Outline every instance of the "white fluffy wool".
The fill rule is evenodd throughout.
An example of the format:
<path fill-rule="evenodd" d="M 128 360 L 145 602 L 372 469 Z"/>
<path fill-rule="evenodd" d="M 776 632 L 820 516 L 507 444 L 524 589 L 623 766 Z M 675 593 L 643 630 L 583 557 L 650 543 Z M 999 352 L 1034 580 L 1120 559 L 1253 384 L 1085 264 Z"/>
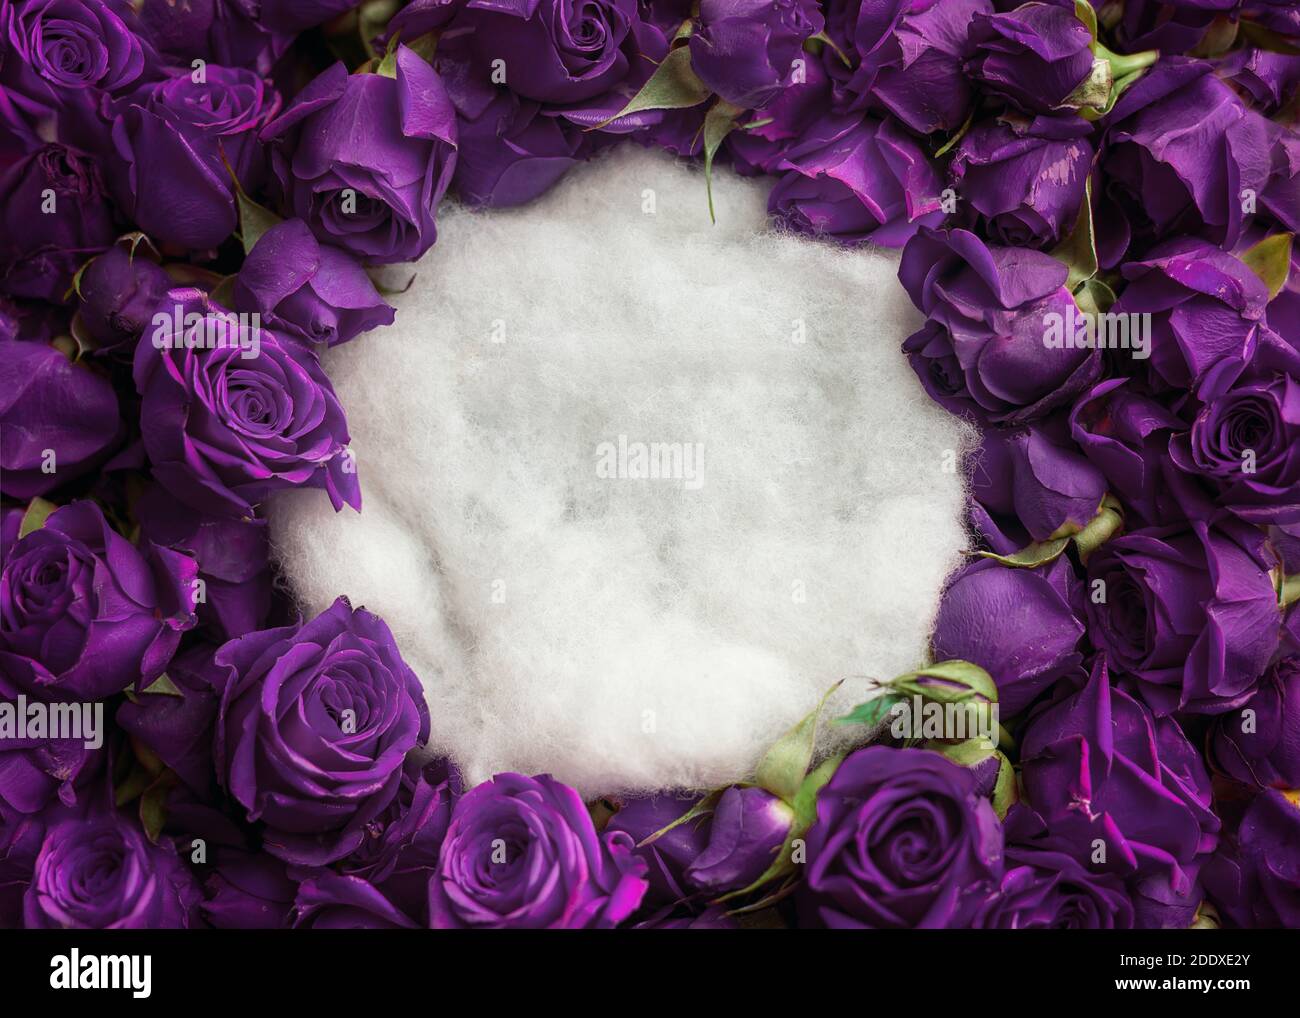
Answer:
<path fill-rule="evenodd" d="M 384 617 L 427 691 L 434 745 L 456 759 L 474 782 L 504 770 L 551 773 L 587 794 L 714 785 L 746 777 L 768 744 L 807 711 L 836 680 L 850 677 L 830 706 L 841 711 L 866 697 L 868 676 L 889 677 L 922 663 L 941 585 L 965 547 L 963 478 L 951 465 L 970 445 L 966 430 L 926 398 L 898 347 L 918 322 L 896 279 L 896 256 L 805 240 L 767 227 L 764 185 L 723 172 L 713 181 L 718 224 L 709 225 L 702 173 L 659 153 L 626 145 L 571 175 L 528 208 L 482 213 L 443 205 L 437 242 L 396 304 L 397 322 L 327 354 L 325 364 L 348 413 L 364 498 L 363 512 L 334 514 L 317 491 L 286 492 L 270 507 L 274 545 L 305 612 L 322 611 L 340 592 Z M 702 483 L 601 475 L 602 443 L 620 443 L 703 443 Z"/>

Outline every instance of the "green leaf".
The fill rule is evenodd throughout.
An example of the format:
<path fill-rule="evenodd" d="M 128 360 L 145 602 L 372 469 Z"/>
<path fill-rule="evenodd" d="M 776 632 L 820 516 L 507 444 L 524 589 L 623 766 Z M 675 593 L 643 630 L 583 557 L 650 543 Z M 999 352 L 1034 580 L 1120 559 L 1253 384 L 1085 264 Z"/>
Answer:
<path fill-rule="evenodd" d="M 587 130 L 597 130 L 628 114 L 649 110 L 690 108 L 704 102 L 712 93 L 693 71 L 690 65 L 689 47 L 682 46 L 671 50 L 642 88 L 620 112 Z"/>
<path fill-rule="evenodd" d="M 711 222 L 716 223 L 711 184 L 713 159 L 722 142 L 735 126 L 737 118 L 746 111 L 720 98 L 710 109 L 706 115 L 703 126 L 703 139 L 704 169 L 709 212 Z"/>
<path fill-rule="evenodd" d="M 1290 272 L 1291 256 L 1294 235 L 1290 233 L 1278 233 L 1265 238 L 1247 250 L 1238 257 L 1258 276 L 1268 289 L 1271 301 L 1279 293 L 1286 284 Z"/>
<path fill-rule="evenodd" d="M 979 557 L 992 559 L 1012 568 L 1036 568 L 1054 561 L 1065 551 L 1069 543 L 1068 536 L 1043 542 L 1034 542 L 1015 552 L 1007 555 L 986 551 L 979 551 L 974 553 Z"/>
<path fill-rule="evenodd" d="M 1067 265 L 1069 272 L 1065 285 L 1072 293 L 1084 282 L 1094 277 L 1099 269 L 1095 243 L 1091 205 L 1092 184 L 1090 176 L 1085 184 L 1084 194 L 1074 226 L 1070 233 L 1051 253 L 1053 257 Z"/>
<path fill-rule="evenodd" d="M 20 539 L 37 530 L 41 529 L 50 515 L 59 507 L 55 504 L 39 497 L 34 497 L 29 503 L 20 523 L 18 535 Z"/>
<path fill-rule="evenodd" d="M 841 679 L 825 693 L 815 708 L 785 733 L 768 751 L 756 769 L 753 782 L 790 804 L 793 800 L 805 779 L 813 754 L 818 720 L 827 700 L 842 683 Z"/>
<path fill-rule="evenodd" d="M 833 724 L 859 724 L 874 728 L 882 723 L 896 703 L 905 702 L 906 697 L 900 694 L 887 692 L 873 699 L 858 705 L 848 714 L 833 720 Z"/>

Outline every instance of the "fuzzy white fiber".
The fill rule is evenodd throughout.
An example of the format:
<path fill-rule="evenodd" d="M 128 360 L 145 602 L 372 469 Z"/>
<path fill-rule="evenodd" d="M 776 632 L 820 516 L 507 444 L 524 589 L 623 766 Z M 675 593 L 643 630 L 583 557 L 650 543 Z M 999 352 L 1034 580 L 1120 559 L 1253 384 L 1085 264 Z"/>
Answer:
<path fill-rule="evenodd" d="M 627 145 L 573 172 L 544 198 L 522 209 L 476 213 L 444 204 L 437 241 L 397 304 L 397 322 L 328 353 L 324 361 L 348 414 L 365 505 L 336 515 L 318 491 L 283 493 L 271 505 L 273 543 L 305 612 L 316 613 L 341 593 L 384 617 L 427 692 L 434 746 L 449 753 L 475 782 L 500 771 L 549 772 L 587 795 L 714 785 L 747 777 L 766 746 L 846 676 L 827 715 L 865 699 L 868 676 L 886 678 L 923 663 L 941 585 L 966 546 L 963 473 L 950 467 L 971 445 L 965 427 L 927 400 L 899 348 L 918 321 L 896 278 L 896 255 L 851 251 L 771 230 L 764 210 L 767 185 L 720 171 L 713 184 L 718 224 L 709 224 L 702 173 L 661 154 Z M 677 443 L 676 477 L 638 478 L 637 444 Z"/>

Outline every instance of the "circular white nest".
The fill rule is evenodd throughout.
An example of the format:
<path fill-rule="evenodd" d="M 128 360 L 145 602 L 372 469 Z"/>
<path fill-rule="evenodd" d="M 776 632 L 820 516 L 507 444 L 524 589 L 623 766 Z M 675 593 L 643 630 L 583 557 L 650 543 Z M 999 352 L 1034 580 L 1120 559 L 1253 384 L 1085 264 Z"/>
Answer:
<path fill-rule="evenodd" d="M 764 749 L 839 679 L 852 676 L 830 705 L 839 712 L 866 697 L 867 676 L 886 678 L 922 663 L 943 580 L 966 547 L 961 456 L 971 443 L 967 429 L 928 400 L 898 349 L 918 320 L 895 277 L 896 257 L 866 250 L 850 251 L 770 230 L 765 213 L 766 185 L 721 171 L 713 183 L 718 224 L 709 223 L 702 173 L 660 153 L 624 146 L 573 173 L 548 195 L 524 209 L 477 213 L 444 205 L 438 241 L 397 303 L 397 322 L 329 353 L 324 360 L 349 417 L 364 501 L 363 512 L 334 514 L 318 491 L 287 492 L 271 504 L 273 542 L 305 611 L 315 614 L 340 594 L 384 616 L 427 691 L 435 747 L 448 752 L 475 782 L 504 770 L 551 773 L 587 794 L 715 785 L 747 776 Z"/>

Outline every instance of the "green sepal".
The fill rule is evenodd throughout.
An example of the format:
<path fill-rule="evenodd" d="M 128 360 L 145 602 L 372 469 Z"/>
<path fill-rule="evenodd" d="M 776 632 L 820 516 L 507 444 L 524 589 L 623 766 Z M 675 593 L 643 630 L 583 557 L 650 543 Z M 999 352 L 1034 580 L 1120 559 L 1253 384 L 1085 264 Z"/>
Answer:
<path fill-rule="evenodd" d="M 1294 233 L 1278 233 L 1264 238 L 1237 257 L 1268 287 L 1270 301 L 1276 297 L 1287 283 L 1291 266 L 1291 257 Z"/>
<path fill-rule="evenodd" d="M 684 109 L 699 105 L 711 95 L 712 91 L 700 80 L 691 67 L 689 48 L 682 46 L 671 50 L 638 92 L 623 109 L 613 116 L 586 130 L 598 130 L 631 113 L 662 109 Z"/>
<path fill-rule="evenodd" d="M 792 803 L 803 785 L 813 756 L 818 719 L 828 699 L 843 684 L 843 679 L 828 689 L 815 708 L 793 726 L 771 746 L 755 770 L 754 784 L 765 789 L 788 803 Z"/>
<path fill-rule="evenodd" d="M 1085 183 L 1084 195 L 1073 227 L 1070 232 L 1050 253 L 1052 257 L 1064 263 L 1069 270 L 1065 285 L 1072 294 L 1086 281 L 1097 275 L 1098 265 L 1091 206 L 1092 184 L 1090 176 Z"/>
<path fill-rule="evenodd" d="M 388 42 L 387 47 L 383 56 L 376 65 L 373 73 L 390 78 L 395 80 L 397 73 L 396 61 L 400 32 L 395 32 Z"/>
<path fill-rule="evenodd" d="M 712 812 L 725 789 L 717 789 L 703 797 L 688 810 L 674 821 L 643 839 L 636 847 L 640 848 L 650 845 L 674 829 L 692 820 Z"/>
<path fill-rule="evenodd" d="M 1284 575 L 1279 574 L 1277 589 L 1279 607 L 1286 608 L 1300 600 L 1300 574 Z"/>
<path fill-rule="evenodd" d="M 1036 568 L 1054 561 L 1065 551 L 1071 538 L 1063 537 L 1042 542 L 1033 542 L 1021 549 L 1008 555 L 987 551 L 979 551 L 975 553 L 978 557 L 992 559 L 1012 568 Z"/>
<path fill-rule="evenodd" d="M 995 682 L 987 671 L 979 666 L 963 660 L 949 660 L 936 663 L 898 677 L 885 684 L 896 691 L 919 696 L 937 703 L 962 702 L 974 695 L 993 703 L 998 702 L 998 692 Z"/>
<path fill-rule="evenodd" d="M 49 516 L 59 507 L 54 503 L 39 497 L 33 497 L 29 503 L 20 522 L 18 537 L 20 539 L 39 529 L 43 528 Z"/>
<path fill-rule="evenodd" d="M 255 202 L 247 195 L 223 150 L 221 150 L 221 158 L 233 183 L 236 200 L 239 226 L 237 235 L 241 242 L 245 255 L 250 254 L 257 241 L 266 231 L 283 221 L 277 214 Z"/>
<path fill-rule="evenodd" d="M 975 111 L 973 107 L 966 119 L 959 129 L 938 149 L 935 152 L 935 158 L 940 157 L 946 154 L 961 141 L 961 140 L 968 132 L 973 122 Z"/>
<path fill-rule="evenodd" d="M 736 120 L 746 110 L 719 98 L 706 114 L 703 126 L 703 141 L 704 169 L 709 212 L 711 222 L 716 223 L 716 219 L 711 186 L 713 161 L 722 142 L 736 125 Z"/>
<path fill-rule="evenodd" d="M 886 692 L 873 699 L 858 705 L 848 714 L 832 720 L 832 724 L 859 724 L 874 728 L 883 723 L 895 705 L 906 701 L 906 696 L 896 692 Z"/>
<path fill-rule="evenodd" d="M 1095 550 L 1121 530 L 1125 521 L 1121 503 L 1108 493 L 1103 499 L 1098 511 L 1091 521 L 1077 534 L 1073 538 L 1081 560 L 1086 564 L 1089 557 Z"/>
<path fill-rule="evenodd" d="M 184 694 L 164 672 L 141 692 L 145 694 L 162 695 L 184 698 Z"/>

